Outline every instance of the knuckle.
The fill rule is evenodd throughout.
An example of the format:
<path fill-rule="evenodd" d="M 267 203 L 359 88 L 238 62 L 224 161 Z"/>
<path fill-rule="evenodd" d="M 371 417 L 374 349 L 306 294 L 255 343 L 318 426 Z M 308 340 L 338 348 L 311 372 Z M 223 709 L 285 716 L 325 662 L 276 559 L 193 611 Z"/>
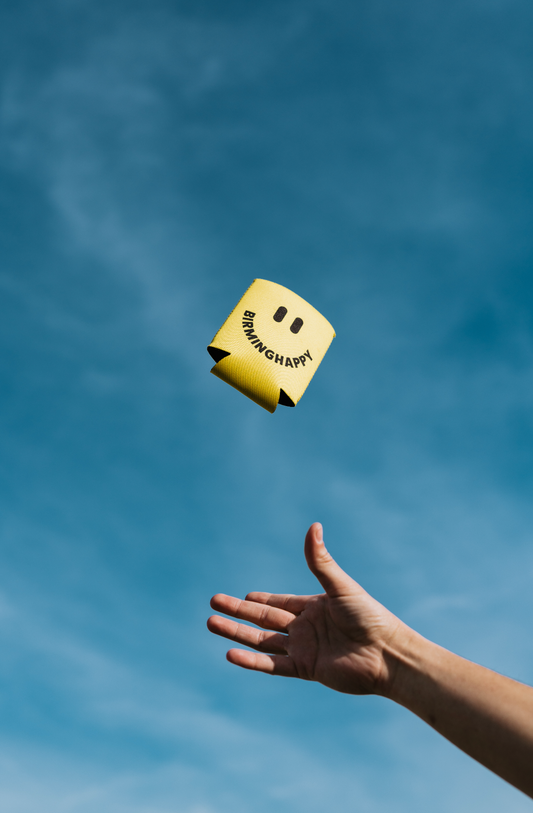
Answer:
<path fill-rule="evenodd" d="M 333 558 L 326 548 L 323 548 L 317 552 L 317 560 L 324 564 L 332 562 Z"/>
<path fill-rule="evenodd" d="M 269 608 L 266 606 L 260 611 L 259 618 L 259 622 L 261 626 L 265 626 L 268 624 L 270 612 Z"/>

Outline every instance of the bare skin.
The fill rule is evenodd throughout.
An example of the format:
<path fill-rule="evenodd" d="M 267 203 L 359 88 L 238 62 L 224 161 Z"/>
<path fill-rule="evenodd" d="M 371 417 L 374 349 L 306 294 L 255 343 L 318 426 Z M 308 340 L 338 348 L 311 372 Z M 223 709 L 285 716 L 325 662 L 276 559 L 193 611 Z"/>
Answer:
<path fill-rule="evenodd" d="M 533 689 L 461 658 L 420 636 L 375 600 L 337 565 L 324 546 L 321 525 L 315 522 L 308 531 L 305 542 L 305 554 L 308 566 L 326 592 L 312 596 L 279 595 L 259 592 L 249 593 L 244 600 L 220 594 L 211 599 L 211 608 L 226 615 L 257 625 L 253 627 L 219 616 L 213 616 L 207 621 L 210 631 L 255 650 L 230 649 L 226 656 L 230 662 L 244 668 L 271 674 L 317 681 L 335 690 L 350 694 L 377 694 L 391 699 L 409 709 L 469 755 L 533 798 Z"/>

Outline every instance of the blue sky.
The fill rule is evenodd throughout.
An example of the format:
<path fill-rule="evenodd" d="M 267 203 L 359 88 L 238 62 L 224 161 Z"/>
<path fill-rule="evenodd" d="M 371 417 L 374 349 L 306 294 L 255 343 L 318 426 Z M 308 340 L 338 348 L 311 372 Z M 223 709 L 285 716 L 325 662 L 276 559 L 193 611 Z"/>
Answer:
<path fill-rule="evenodd" d="M 0 400 L 0 808 L 11 813 L 241 813 L 320 813 L 335 806 L 361 813 L 527 810 L 529 802 L 405 712 L 382 699 L 338 696 L 322 687 L 238 671 L 224 660 L 226 645 L 205 630 L 210 595 L 258 590 L 316 592 L 303 560 L 303 537 L 311 521 L 322 521 L 329 548 L 351 575 L 404 620 L 442 645 L 518 679 L 532 683 L 533 469 L 533 232 L 533 7 L 524 0 L 326 2 L 87 2 L 79 0 L 4 1 L 0 7 Z M 206 345 L 255 277 L 274 280 L 308 299 L 334 326 L 337 336 L 298 408 L 268 413 L 211 375 Z"/>

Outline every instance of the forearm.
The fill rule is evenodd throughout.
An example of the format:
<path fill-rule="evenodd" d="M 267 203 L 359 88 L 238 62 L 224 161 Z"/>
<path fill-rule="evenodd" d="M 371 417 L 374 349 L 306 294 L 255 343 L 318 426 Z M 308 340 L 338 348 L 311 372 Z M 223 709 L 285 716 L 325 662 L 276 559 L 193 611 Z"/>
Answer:
<path fill-rule="evenodd" d="M 405 627 L 384 655 L 391 681 L 383 693 L 416 714 L 459 748 L 529 796 L 533 797 L 533 688 L 509 679 L 451 653 Z"/>

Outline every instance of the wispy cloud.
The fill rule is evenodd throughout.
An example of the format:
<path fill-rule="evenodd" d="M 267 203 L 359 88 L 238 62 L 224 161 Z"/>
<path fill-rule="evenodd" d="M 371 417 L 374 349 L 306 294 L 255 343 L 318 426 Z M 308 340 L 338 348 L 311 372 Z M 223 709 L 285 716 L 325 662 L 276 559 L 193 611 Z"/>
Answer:
<path fill-rule="evenodd" d="M 151 340 L 188 360 L 195 343 L 185 338 L 209 335 L 205 314 L 209 307 L 209 274 L 217 274 L 217 259 L 208 243 L 188 194 L 192 173 L 218 164 L 227 146 L 250 135 L 225 121 L 203 123 L 202 105 L 215 95 L 250 84 L 275 58 L 276 48 L 287 38 L 287 25 L 278 32 L 272 24 L 200 22 L 156 12 L 146 15 L 127 17 L 112 30 L 93 37 L 82 51 L 37 77 L 22 60 L 11 69 L 2 91 L 3 150 L 6 160 L 39 180 L 59 220 L 61 251 L 91 256 L 130 289 L 138 291 L 142 322 Z"/>
<path fill-rule="evenodd" d="M 185 15 L 160 4 L 143 13 L 111 2 L 102 16 L 93 4 L 44 3 L 55 13 L 79 14 L 77 32 L 36 19 L 31 48 L 13 48 L 1 91 L 0 165 L 19 183 L 21 209 L 35 196 L 42 207 L 42 245 L 30 215 L 19 243 L 31 243 L 36 253 L 19 274 L 8 256 L 0 272 L 2 295 L 2 334 L 12 355 L 3 396 L 0 634 L 5 723 L 0 738 L 0 807 L 14 813 L 208 813 L 353 809 L 361 813 L 525 810 L 525 801 L 398 709 L 370 699 L 339 698 L 306 683 L 302 687 L 232 670 L 203 627 L 211 589 L 315 589 L 302 557 L 303 533 L 311 520 L 323 519 L 330 548 L 352 575 L 425 634 L 505 672 L 531 680 L 533 663 L 522 642 L 529 637 L 532 515 L 527 488 L 533 349 L 526 276 L 511 269 L 529 256 L 529 229 L 521 163 L 531 133 L 527 53 L 510 16 L 529 13 L 523 4 L 457 5 L 446 13 L 418 4 L 358 7 L 293 1 L 282 7 L 214 9 Z M 339 335 L 299 409 L 268 415 L 209 375 L 205 346 L 252 276 L 271 276 L 305 294 L 333 321 Z M 35 42 L 48 51 L 40 63 Z"/>

